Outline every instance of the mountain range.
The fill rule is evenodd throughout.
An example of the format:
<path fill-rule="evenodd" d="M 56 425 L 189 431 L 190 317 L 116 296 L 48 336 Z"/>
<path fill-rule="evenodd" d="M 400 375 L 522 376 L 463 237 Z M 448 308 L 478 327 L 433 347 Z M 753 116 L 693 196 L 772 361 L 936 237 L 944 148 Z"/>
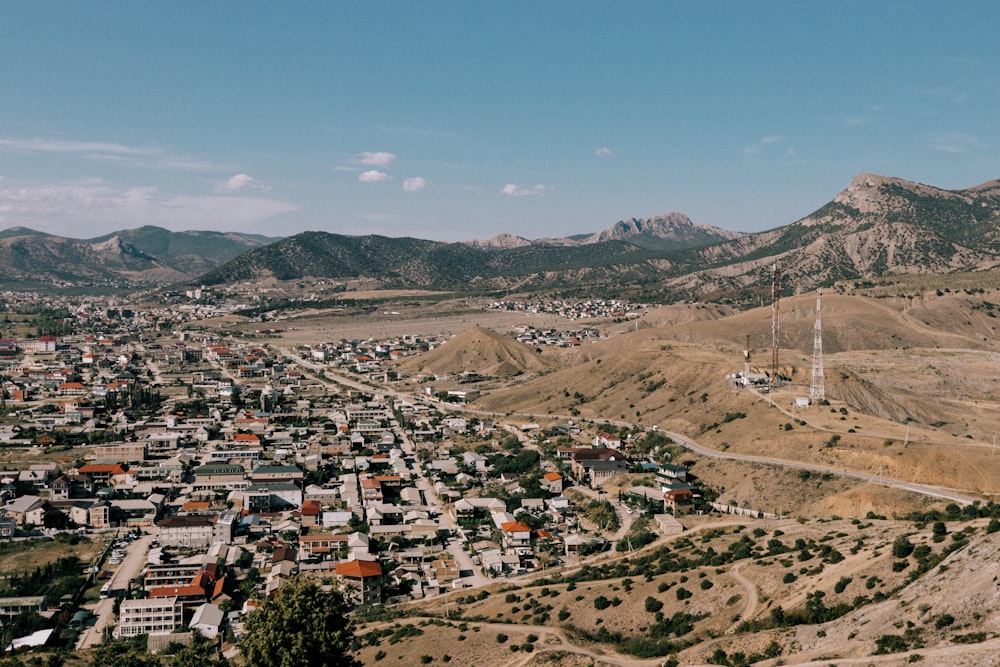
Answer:
<path fill-rule="evenodd" d="M 743 234 L 694 223 L 682 212 L 620 221 L 600 232 L 558 239 L 527 239 L 506 233 L 487 240 L 454 243 L 378 236 L 350 236 L 313 231 L 278 239 L 235 233 L 171 232 L 150 226 L 85 241 L 65 239 L 17 228 L 0 233 L 0 271 L 10 278 L 45 282 L 119 280 L 162 284 L 184 281 L 209 285 L 266 279 L 285 280 L 321 279 L 332 281 L 364 278 L 386 288 L 412 288 L 479 293 L 543 292 L 565 296 L 598 296 L 603 294 L 664 301 L 691 299 L 745 302 L 770 289 L 772 270 L 778 267 L 785 292 L 806 291 L 844 279 L 862 279 L 901 273 L 936 273 L 993 269 L 1000 260 L 1000 180 L 961 190 L 951 190 L 863 172 L 827 204 L 794 223 L 759 233 Z"/>
<path fill-rule="evenodd" d="M 63 285 L 140 283 L 153 284 L 166 284 L 179 282 L 207 272 L 250 249 L 268 244 L 277 239 L 257 235 L 231 232 L 196 231 L 174 232 L 154 226 L 145 226 L 136 229 L 125 230 L 86 240 L 67 238 L 48 234 L 21 227 L 13 227 L 0 232 L 0 272 L 8 282 Z"/>

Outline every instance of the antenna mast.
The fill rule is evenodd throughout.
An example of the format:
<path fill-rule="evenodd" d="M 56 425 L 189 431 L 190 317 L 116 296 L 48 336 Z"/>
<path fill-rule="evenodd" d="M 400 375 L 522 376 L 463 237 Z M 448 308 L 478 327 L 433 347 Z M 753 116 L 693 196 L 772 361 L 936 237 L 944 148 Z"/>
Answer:
<path fill-rule="evenodd" d="M 816 318 L 814 328 L 814 347 L 812 365 L 812 380 L 810 390 L 810 398 L 813 405 L 825 399 L 825 385 L 823 359 L 821 319 L 820 313 L 821 307 L 821 292 L 817 289 L 816 310 Z"/>
<path fill-rule="evenodd" d="M 777 386 L 781 382 L 778 374 L 779 360 L 778 350 L 779 340 L 779 309 L 780 287 L 780 273 L 775 262 L 772 268 L 772 348 L 771 371 L 771 385 Z"/>
<path fill-rule="evenodd" d="M 750 350 L 750 335 L 746 334 L 746 346 L 743 351 L 744 361 L 744 383 L 749 382 L 750 368 L 750 359 L 751 355 Z"/>

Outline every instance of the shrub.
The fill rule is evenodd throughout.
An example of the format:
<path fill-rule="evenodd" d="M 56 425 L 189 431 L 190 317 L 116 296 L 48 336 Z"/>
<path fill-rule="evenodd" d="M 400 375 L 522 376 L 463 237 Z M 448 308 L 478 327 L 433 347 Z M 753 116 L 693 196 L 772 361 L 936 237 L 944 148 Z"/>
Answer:
<path fill-rule="evenodd" d="M 645 607 L 646 611 L 652 613 L 660 611 L 663 607 L 663 602 L 649 595 L 645 600 Z"/>
<path fill-rule="evenodd" d="M 604 610 L 611 606 L 611 601 L 607 598 L 602 595 L 594 599 L 593 603 L 595 608 L 599 610 Z"/>
<path fill-rule="evenodd" d="M 914 546 L 905 535 L 901 535 L 894 540 L 892 549 L 892 553 L 895 558 L 906 558 L 913 552 Z"/>
<path fill-rule="evenodd" d="M 691 598 L 694 595 L 684 587 L 679 587 L 676 591 L 676 596 L 678 600 L 683 600 Z"/>
<path fill-rule="evenodd" d="M 707 579 L 703 579 L 700 584 L 701 589 L 703 590 L 707 590 L 712 588 L 714 584 L 711 580 Z"/>

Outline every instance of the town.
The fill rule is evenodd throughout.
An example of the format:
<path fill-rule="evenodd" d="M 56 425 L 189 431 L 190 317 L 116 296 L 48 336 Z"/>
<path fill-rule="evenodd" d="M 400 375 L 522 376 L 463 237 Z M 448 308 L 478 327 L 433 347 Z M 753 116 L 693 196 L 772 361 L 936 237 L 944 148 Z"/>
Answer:
<path fill-rule="evenodd" d="M 658 535 L 682 532 L 682 515 L 712 510 L 711 496 L 675 457 L 681 450 L 656 429 L 606 421 L 562 419 L 543 424 L 465 411 L 466 390 L 435 391 L 401 379 L 392 362 L 450 344 L 443 338 L 410 335 L 383 340 L 334 340 L 288 346 L 271 329 L 252 335 L 202 324 L 205 318 L 234 311 L 237 305 L 197 303 L 142 309 L 105 299 L 47 302 L 29 295 L 7 293 L 6 301 L 31 314 L 37 330 L 15 337 L 9 320 L 0 344 L 3 478 L 0 536 L 22 546 L 36 542 L 91 544 L 89 557 L 71 559 L 18 587 L 12 572 L 0 608 L 6 627 L 28 627 L 32 633 L 10 639 L 18 647 L 41 645 L 86 648 L 116 637 L 149 636 L 150 651 L 198 634 L 237 646 L 245 617 L 297 573 L 334 584 L 357 606 L 388 605 L 526 577 L 643 546 Z M 527 344 L 572 346 L 607 335 L 596 327 L 562 331 L 525 325 L 515 333 Z M 639 473 L 609 494 L 607 482 L 625 473 Z M 426 379 L 458 386 L 476 374 L 470 368 L 463 377 Z M 622 317 L 629 304 L 606 305 Z"/>

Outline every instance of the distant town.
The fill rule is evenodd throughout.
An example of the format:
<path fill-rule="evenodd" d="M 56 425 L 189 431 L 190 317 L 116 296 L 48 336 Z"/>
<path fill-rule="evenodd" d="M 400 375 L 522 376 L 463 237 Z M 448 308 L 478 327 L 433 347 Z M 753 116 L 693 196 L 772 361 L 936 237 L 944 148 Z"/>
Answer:
<path fill-rule="evenodd" d="M 21 593 L 0 599 L 0 614 L 6 621 L 31 613 L 46 620 L 30 635 L 11 640 L 87 648 L 113 637 L 150 636 L 150 647 L 197 633 L 238 645 L 244 618 L 294 575 L 311 573 L 334 582 L 355 605 L 382 605 L 432 597 L 602 557 L 604 551 L 636 549 L 660 535 L 683 531 L 679 516 L 712 509 L 711 498 L 672 456 L 671 441 L 656 430 L 606 421 L 562 419 L 545 425 L 468 411 L 462 405 L 476 394 L 459 386 L 476 376 L 421 378 L 405 383 L 393 363 L 449 343 L 445 339 L 412 335 L 383 340 L 331 340 L 285 347 L 274 329 L 249 334 L 202 325 L 202 320 L 240 309 L 195 289 L 174 305 L 142 309 L 105 298 L 49 299 L 27 293 L 5 293 L 2 298 L 21 312 L 34 312 L 38 330 L 10 336 L 16 323 L 6 322 L 0 346 L 0 447 L 5 451 L 0 531 L 4 540 L 92 540 L 98 545 L 93 557 L 50 572 Z M 634 307 L 624 302 L 589 301 L 577 303 L 495 302 L 488 308 L 556 312 L 573 321 L 594 317 L 628 319 Z M 577 346 L 608 335 L 598 327 L 537 329 L 527 324 L 516 332 L 516 339 L 532 346 Z M 612 498 L 600 485 L 623 472 L 643 473 L 639 482 Z"/>

